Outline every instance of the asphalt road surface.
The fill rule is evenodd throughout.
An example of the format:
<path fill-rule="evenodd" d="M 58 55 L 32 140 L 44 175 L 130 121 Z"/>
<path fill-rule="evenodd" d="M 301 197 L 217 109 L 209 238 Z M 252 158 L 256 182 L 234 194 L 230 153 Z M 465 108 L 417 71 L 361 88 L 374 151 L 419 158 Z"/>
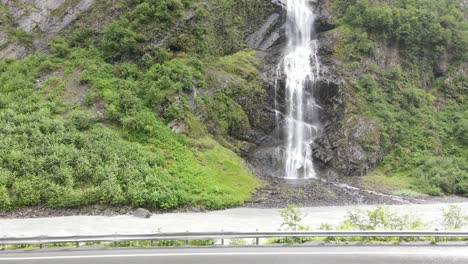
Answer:
<path fill-rule="evenodd" d="M 468 264 L 468 246 L 428 246 L 424 247 L 408 246 L 350 246 L 348 247 L 276 247 L 244 248 L 189 248 L 167 249 L 117 249 L 42 251 L 26 252 L 8 251 L 0 253 L 0 264 L 36 263 L 41 264 L 83 264 L 144 264 L 148 263 L 177 264 L 195 263 L 204 264 L 283 264 L 287 263 L 300 264 L 388 264 Z"/>

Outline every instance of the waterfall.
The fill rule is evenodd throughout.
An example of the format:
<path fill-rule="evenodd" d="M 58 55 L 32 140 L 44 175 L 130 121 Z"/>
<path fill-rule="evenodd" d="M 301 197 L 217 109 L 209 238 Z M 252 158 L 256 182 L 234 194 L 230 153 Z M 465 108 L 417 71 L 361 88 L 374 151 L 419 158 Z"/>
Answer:
<path fill-rule="evenodd" d="M 320 71 L 317 53 L 318 47 L 313 27 L 316 15 L 311 0 L 282 0 L 283 6 L 286 10 L 287 14 L 287 23 L 286 27 L 287 45 L 284 57 L 281 63 L 280 68 L 285 77 L 285 96 L 284 101 L 286 105 L 283 122 L 277 121 L 284 133 L 284 144 L 281 155 L 284 177 L 290 179 L 307 178 L 315 178 L 316 174 L 312 158 L 312 151 L 311 146 L 317 137 L 320 131 L 320 126 L 318 118 L 319 106 L 316 102 L 313 94 Z"/>

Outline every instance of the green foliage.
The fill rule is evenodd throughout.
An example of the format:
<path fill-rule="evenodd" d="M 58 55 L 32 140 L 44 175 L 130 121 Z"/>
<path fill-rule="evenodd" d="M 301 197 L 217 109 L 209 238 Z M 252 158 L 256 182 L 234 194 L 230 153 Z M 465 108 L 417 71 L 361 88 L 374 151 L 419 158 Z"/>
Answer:
<path fill-rule="evenodd" d="M 433 98 L 421 89 L 416 89 L 415 87 L 387 71 L 373 77 L 369 74 L 358 82 L 357 88 L 361 95 L 369 102 L 366 107 L 369 114 L 381 119 L 384 126 L 384 133 L 382 137 L 382 145 L 388 153 L 383 163 L 384 167 L 393 167 L 393 171 L 404 176 L 417 179 L 417 184 L 413 187 L 419 191 L 435 195 L 439 195 L 443 193 L 454 193 L 463 194 L 467 192 L 466 183 L 468 179 L 468 164 L 463 157 L 466 153 L 466 145 L 462 136 L 458 131 L 463 131 L 463 121 L 466 117 L 462 113 L 466 106 L 462 104 L 449 103 L 441 110 L 433 109 Z M 458 142 L 452 139 L 457 138 Z"/>
<path fill-rule="evenodd" d="M 218 208 L 241 205 L 251 194 L 259 184 L 237 155 L 221 146 L 205 134 L 199 134 L 199 140 L 209 142 L 210 149 L 197 149 L 188 145 L 186 137 L 172 133 L 165 123 L 152 111 L 153 107 L 164 105 L 174 96 L 186 97 L 184 93 L 194 88 L 202 89 L 204 76 L 200 73 L 201 65 L 197 60 L 174 60 L 146 69 L 127 63 L 113 65 L 106 62 L 97 49 L 72 48 L 65 55 L 55 51 L 52 56 L 36 55 L 20 61 L 0 61 L 0 91 L 2 95 L 0 103 L 0 194 L 3 198 L 1 208 L 6 209 L 25 206 L 44 205 L 51 207 L 71 207 L 95 204 L 122 205 L 168 209 L 186 205 L 199 207 Z M 76 68 L 81 68 L 79 82 L 94 97 L 81 105 L 64 103 L 64 84 L 77 73 Z M 149 98 L 144 90 L 162 80 L 169 82 L 166 89 L 154 89 L 154 97 Z M 54 74 L 59 69 L 64 72 L 62 76 L 46 77 Z M 180 111 L 190 111 L 184 104 L 179 106 Z M 166 118 L 168 110 L 163 110 L 164 120 L 177 117 Z M 41 76 L 45 76 L 42 83 L 35 82 Z M 176 100 L 167 106 L 178 106 Z M 151 99 L 162 104 L 151 104 Z M 79 89 L 73 86 L 66 89 Z"/>
<path fill-rule="evenodd" d="M 443 226 L 448 230 L 460 230 L 467 226 L 468 226 L 468 215 L 463 214 L 463 213 L 462 209 L 455 205 L 450 205 L 449 208 L 443 209 L 445 208 L 442 209 L 443 217 Z"/>
<path fill-rule="evenodd" d="M 215 244 L 216 242 L 217 241 L 210 239 L 206 239 L 208 240 L 193 240 L 189 241 L 189 245 L 194 246 L 211 246 Z"/>
<path fill-rule="evenodd" d="M 114 59 L 129 58 L 136 55 L 139 49 L 139 44 L 144 41 L 143 36 L 137 33 L 128 27 L 129 23 L 127 19 L 123 18 L 113 22 L 107 26 L 103 33 L 102 41 L 100 45 L 103 52 L 106 57 L 110 59 Z"/>
<path fill-rule="evenodd" d="M 380 147 L 386 156 L 377 171 L 390 177 L 410 184 L 404 188 L 410 191 L 438 195 L 449 193 L 466 195 L 468 191 L 468 163 L 465 157 L 468 152 L 465 136 L 465 124 L 467 107 L 466 98 L 466 82 L 464 61 L 466 61 L 466 23 L 461 8 L 461 0 L 432 1 L 422 0 L 371 1 L 367 0 L 345 1 L 335 0 L 333 4 L 334 11 L 341 15 L 334 32 L 339 37 L 336 43 L 336 57 L 345 62 L 339 68 L 349 76 L 349 72 L 353 72 L 352 77 L 346 77 L 351 85 L 356 103 L 350 111 L 355 115 L 365 115 L 379 123 L 381 127 Z M 365 144 L 364 148 L 374 147 Z"/>
<path fill-rule="evenodd" d="M 422 56 L 429 56 L 434 60 L 443 53 L 450 51 L 457 60 L 462 61 L 466 56 L 466 40 L 461 32 L 466 29 L 466 22 L 463 14 L 459 7 L 463 4 L 458 0 L 433 1 L 429 0 L 414 0 L 410 1 L 404 0 L 393 1 L 390 3 L 386 1 L 357 0 L 355 4 L 350 5 L 347 9 L 344 19 L 345 23 L 362 28 L 372 34 L 376 34 L 389 41 L 398 42 L 406 57 L 411 60 L 416 61 Z M 458 54 L 463 57 L 457 58 Z"/>
<path fill-rule="evenodd" d="M 420 219 L 412 215 L 401 215 L 395 212 L 390 211 L 387 207 L 378 207 L 377 208 L 370 210 L 355 209 L 347 212 L 345 218 L 337 227 L 324 223 L 321 225 L 320 230 L 360 231 L 398 231 L 402 230 L 409 231 L 424 230 L 426 227 Z M 345 242 L 349 241 L 372 242 L 394 242 L 398 243 L 401 242 L 401 238 L 384 237 L 369 237 L 365 238 L 359 237 L 335 237 L 333 238 L 327 238 L 327 241 L 340 241 Z M 406 241 L 418 240 L 418 238 L 405 238 Z"/>
<path fill-rule="evenodd" d="M 60 57 L 66 57 L 69 53 L 69 48 L 68 44 L 63 37 L 57 37 L 55 38 L 54 38 L 50 45 L 50 46 L 52 53 L 53 53 Z"/>
<path fill-rule="evenodd" d="M 0 186 L 0 210 L 6 210 L 10 209 L 11 205 L 10 195 L 9 194 L 8 190 L 5 186 L 1 185 Z"/>
<path fill-rule="evenodd" d="M 358 231 L 377 230 L 416 230 L 424 228 L 424 226 L 420 219 L 414 218 L 408 215 L 399 215 L 395 212 L 391 212 L 388 208 L 382 207 L 378 207 L 373 210 L 367 210 L 365 211 L 357 209 L 353 211 L 349 211 L 345 219 L 338 228 L 340 230 L 354 230 Z"/>
<path fill-rule="evenodd" d="M 13 194 L 13 201 L 14 205 L 21 207 L 22 206 L 31 206 L 36 205 L 41 203 L 41 190 L 39 190 L 39 184 L 39 179 L 37 177 L 29 179 L 22 179 L 15 181 L 11 189 Z"/>
<path fill-rule="evenodd" d="M 223 135 L 234 135 L 232 136 L 242 137 L 248 131 L 246 131 L 249 127 L 249 122 L 247 117 L 245 113 L 241 107 L 232 99 L 227 96 L 223 93 L 219 91 L 211 100 L 207 99 L 207 109 L 205 121 L 209 124 L 213 124 L 208 126 L 209 131 L 214 134 Z"/>
<path fill-rule="evenodd" d="M 302 224 L 303 216 L 302 212 L 300 210 L 300 206 L 297 206 L 290 204 L 287 208 L 279 210 L 280 216 L 282 217 L 283 221 L 280 227 L 280 231 L 305 231 L 310 230 L 310 227 Z M 270 242 L 281 243 L 286 243 L 290 244 L 295 243 L 303 243 L 308 239 L 299 237 L 292 238 L 281 238 Z"/>
<path fill-rule="evenodd" d="M 0 60 L 0 209 L 9 209 L 26 206 L 72 207 L 96 204 L 126 205 L 167 209 L 183 206 L 218 208 L 241 205 L 260 184 L 246 168 L 242 159 L 210 137 L 208 129 L 226 146 L 228 135 L 243 136 L 250 125 L 239 96 L 253 87 L 260 91 L 255 68 L 251 64 L 252 52 L 241 52 L 235 56 L 220 59 L 216 56 L 234 53 L 245 47 L 243 40 L 253 30 L 251 26 L 254 20 L 260 21 L 267 15 L 270 4 L 251 0 L 239 2 L 231 0 L 198 2 L 190 0 L 136 0 L 108 2 L 100 0 L 72 26 L 49 43 L 50 55 L 34 55 L 22 60 Z M 234 74 L 246 79 L 241 85 L 224 92 L 208 92 L 207 64 L 211 64 L 218 61 L 217 70 Z M 6 30 L 10 42 L 32 43 L 31 36 L 15 29 L 14 22 L 7 9 L 0 5 L 1 30 Z M 183 135 L 174 134 L 165 124 L 176 120 L 187 128 Z M 54 11 L 56 15 L 62 15 L 64 8 Z M 68 7 L 73 3 L 67 0 L 63 7 Z M 249 67 L 232 67 L 241 63 Z"/>
<path fill-rule="evenodd" d="M 298 207 L 294 205 L 288 205 L 288 207 L 284 209 L 279 210 L 280 215 L 283 219 L 283 221 L 280 227 L 281 228 L 285 228 L 282 230 L 287 231 L 299 231 L 308 230 L 311 228 L 309 227 L 301 224 L 303 217 L 302 213 L 300 211 L 299 207 Z"/>

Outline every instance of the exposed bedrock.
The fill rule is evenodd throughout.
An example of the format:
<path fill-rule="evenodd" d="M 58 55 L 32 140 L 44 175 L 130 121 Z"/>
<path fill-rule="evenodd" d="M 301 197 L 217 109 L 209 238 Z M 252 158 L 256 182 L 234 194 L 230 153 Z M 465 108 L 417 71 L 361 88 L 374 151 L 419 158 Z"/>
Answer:
<path fill-rule="evenodd" d="M 4 46 L 0 51 L 0 58 L 21 58 L 33 53 L 34 51 L 44 49 L 49 41 L 60 32 L 67 27 L 77 19 L 78 19 L 80 14 L 88 10 L 94 4 L 96 0 L 78 0 L 74 1 L 60 0 L 0 0 L 0 4 L 4 5 L 10 13 L 6 15 L 14 22 L 11 26 L 13 30 L 22 31 L 24 35 L 31 37 L 31 43 L 27 42 L 16 42 L 10 41 L 11 36 L 7 36 L 0 31 L 0 38 L 6 42 L 0 44 L 0 46 Z"/>
<path fill-rule="evenodd" d="M 345 82 L 343 77 L 348 73 L 340 71 L 339 67 L 341 63 L 334 56 L 334 43 L 337 37 L 331 30 L 334 28 L 329 12 L 325 9 L 325 1 L 316 1 L 318 16 L 315 27 L 319 43 L 319 53 L 321 66 L 320 77 L 315 92 L 316 99 L 323 108 L 320 114 L 323 132 L 313 145 L 313 156 L 315 165 L 321 177 L 331 180 L 345 176 L 359 176 L 365 174 L 382 160 L 383 156 L 380 146 L 380 127 L 374 121 L 352 114 L 353 101 L 352 88 Z M 278 169 L 274 161 L 276 147 L 282 143 L 282 131 L 277 131 L 274 102 L 275 90 L 275 85 L 278 85 L 277 96 L 277 109 L 285 109 L 284 103 L 281 99 L 284 92 L 284 82 L 280 75 L 278 79 L 278 65 L 282 57 L 285 43 L 285 16 L 280 6 L 280 1 L 275 1 L 278 7 L 257 31 L 247 38 L 247 42 L 252 48 L 257 50 L 257 56 L 262 62 L 261 77 L 267 84 L 268 99 L 257 107 L 263 119 L 260 126 L 253 128 L 248 139 L 256 145 L 245 152 L 246 156 L 256 168 L 258 173 L 269 176 L 276 176 Z M 278 120 L 281 122 L 281 113 Z"/>

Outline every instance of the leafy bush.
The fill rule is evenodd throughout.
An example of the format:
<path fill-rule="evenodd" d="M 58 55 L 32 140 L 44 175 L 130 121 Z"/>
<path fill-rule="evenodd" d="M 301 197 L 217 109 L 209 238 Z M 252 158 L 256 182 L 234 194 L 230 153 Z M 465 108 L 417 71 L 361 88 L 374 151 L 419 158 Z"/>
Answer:
<path fill-rule="evenodd" d="M 463 214 L 463 213 L 462 209 L 455 205 L 450 205 L 449 208 L 443 209 L 445 208 L 442 209 L 443 217 L 443 221 L 442 223 L 446 230 L 458 230 L 462 229 L 467 226 L 468 226 L 468 215 Z"/>
<path fill-rule="evenodd" d="M 102 40 L 100 45 L 102 50 L 107 58 L 111 59 L 115 59 L 128 58 L 131 56 L 136 55 L 139 49 L 139 44 L 144 40 L 143 36 L 137 33 L 127 26 L 129 26 L 129 21 L 124 18 L 113 22 L 104 30 Z"/>
<path fill-rule="evenodd" d="M 411 1 L 400 0 L 389 3 L 386 1 L 377 2 L 365 0 L 357 0 L 356 3 L 348 6 L 344 21 L 349 24 L 363 28 L 369 32 L 383 37 L 389 41 L 397 41 L 402 46 L 401 50 L 404 51 L 409 58 L 416 61 L 421 56 L 430 56 L 434 58 L 444 52 L 450 51 L 466 57 L 466 39 L 462 37 L 463 23 L 465 23 L 462 12 L 460 11 L 461 1 L 456 0 L 438 1 L 425 0 Z"/>
<path fill-rule="evenodd" d="M 280 215 L 283 219 L 283 221 L 279 229 L 283 229 L 285 231 L 299 231 L 310 230 L 310 227 L 301 224 L 303 217 L 303 216 L 299 208 L 294 205 L 288 205 L 288 207 L 284 209 L 279 210 Z"/>
<path fill-rule="evenodd" d="M 41 190 L 39 190 L 38 180 L 36 177 L 31 179 L 20 179 L 15 182 L 12 187 L 13 201 L 14 205 L 19 207 L 26 206 L 30 206 L 37 205 L 41 203 Z"/>
<path fill-rule="evenodd" d="M 300 211 L 300 207 L 290 204 L 287 208 L 279 210 L 280 216 L 284 219 L 280 227 L 280 231 L 305 231 L 310 230 L 310 227 L 302 224 L 303 216 L 302 212 Z M 278 243 L 289 243 L 287 244 L 296 243 L 302 243 L 306 241 L 306 238 L 298 237 L 291 238 L 281 238 L 272 240 L 271 242 Z"/>
<path fill-rule="evenodd" d="M 399 215 L 396 213 L 391 211 L 387 208 L 383 207 L 378 207 L 373 210 L 366 210 L 366 211 L 357 209 L 353 211 L 349 211 L 346 216 L 344 221 L 339 225 L 338 230 L 354 230 L 358 231 L 377 230 L 415 230 L 422 229 L 424 226 L 421 220 L 408 215 Z"/>
<path fill-rule="evenodd" d="M 8 189 L 4 186 L 0 184 L 0 210 L 6 210 L 10 209 L 11 205 L 10 195 L 9 194 Z"/>
<path fill-rule="evenodd" d="M 55 54 L 60 57 L 66 57 L 69 53 L 70 50 L 68 44 L 65 39 L 60 37 L 55 37 L 50 45 L 51 51 Z"/>
<path fill-rule="evenodd" d="M 378 207 L 372 210 L 366 210 L 356 209 L 348 212 L 344 220 L 336 227 L 325 223 L 321 225 L 320 229 L 325 230 L 361 231 L 380 231 L 387 230 L 391 231 L 408 230 L 420 230 L 425 229 L 425 226 L 420 219 L 414 216 L 406 215 L 400 215 L 395 212 L 390 211 L 387 207 Z M 327 241 L 365 241 L 369 242 L 374 241 L 387 241 L 400 242 L 402 238 L 382 237 L 369 237 L 365 238 L 359 237 L 336 237 L 334 238 L 327 238 Z M 405 238 L 406 241 L 418 240 L 418 238 Z"/>

